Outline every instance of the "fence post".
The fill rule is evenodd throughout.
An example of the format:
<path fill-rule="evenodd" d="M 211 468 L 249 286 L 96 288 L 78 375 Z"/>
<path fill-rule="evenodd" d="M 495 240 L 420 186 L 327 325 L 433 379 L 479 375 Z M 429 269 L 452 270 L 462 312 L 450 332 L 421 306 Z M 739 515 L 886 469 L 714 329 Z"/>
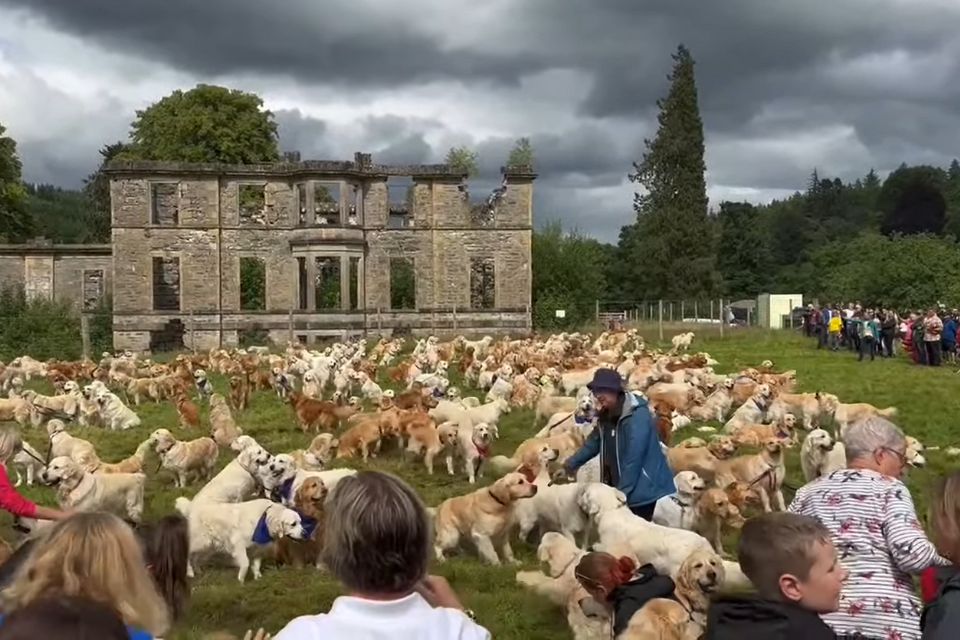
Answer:
<path fill-rule="evenodd" d="M 85 313 L 81 315 L 81 330 L 82 352 L 82 356 L 84 360 L 88 360 L 90 357 L 90 345 L 89 322 L 89 316 Z"/>
<path fill-rule="evenodd" d="M 600 305 L 599 299 L 595 299 L 595 323 L 599 325 Z"/>
<path fill-rule="evenodd" d="M 674 318 L 673 313 L 674 303 L 671 301 L 669 304 L 669 322 L 673 322 Z"/>
<path fill-rule="evenodd" d="M 376 309 L 376 318 L 378 331 L 382 336 L 382 322 L 381 307 L 378 306 Z"/>
<path fill-rule="evenodd" d="M 288 311 L 288 342 L 293 345 L 294 342 L 294 325 L 293 310 L 291 307 Z"/>
<path fill-rule="evenodd" d="M 711 298 L 710 305 L 710 318 L 712 321 L 713 317 L 714 305 L 714 302 Z"/>
<path fill-rule="evenodd" d="M 685 306 L 685 301 L 681 300 L 680 305 L 680 322 L 683 322 L 685 313 L 684 314 Z"/>
<path fill-rule="evenodd" d="M 788 300 L 788 304 L 789 310 L 788 309 L 789 317 L 789 327 L 791 330 L 794 328 L 793 323 L 793 304 L 792 298 Z"/>
<path fill-rule="evenodd" d="M 452 314 L 453 328 L 455 332 L 458 329 L 457 312 L 456 304 L 453 304 L 452 310 Z"/>
<path fill-rule="evenodd" d="M 724 326 L 726 321 L 723 303 L 723 299 L 722 296 L 719 300 L 720 316 L 720 337 L 723 338 L 724 336 Z"/>
<path fill-rule="evenodd" d="M 751 318 L 752 314 L 752 311 L 750 307 L 747 307 L 747 325 L 748 327 L 752 326 L 752 322 Z"/>
<path fill-rule="evenodd" d="M 659 339 L 662 344 L 664 339 L 663 324 L 663 300 L 661 299 L 658 304 L 658 315 L 659 335 Z"/>
<path fill-rule="evenodd" d="M 197 353 L 196 340 L 196 322 L 195 318 L 194 311 L 190 311 L 190 333 L 191 349 L 194 355 Z"/>
<path fill-rule="evenodd" d="M 699 302 L 695 300 L 694 305 L 694 311 L 695 321 L 698 322 L 699 320 L 698 303 Z"/>

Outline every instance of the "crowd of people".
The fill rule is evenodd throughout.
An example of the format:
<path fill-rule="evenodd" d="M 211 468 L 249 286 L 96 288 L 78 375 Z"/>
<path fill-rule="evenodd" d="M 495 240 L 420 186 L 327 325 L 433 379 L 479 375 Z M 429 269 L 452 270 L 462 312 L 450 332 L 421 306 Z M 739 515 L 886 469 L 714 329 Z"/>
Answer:
<path fill-rule="evenodd" d="M 901 312 L 886 308 L 863 308 L 858 302 L 845 305 L 809 305 L 802 313 L 804 334 L 817 340 L 817 348 L 835 351 L 846 350 L 856 353 L 861 361 L 867 358 L 874 360 L 876 356 L 892 359 L 901 348 L 916 364 L 937 367 L 945 361 L 957 361 L 957 336 L 960 325 L 960 311 L 935 306 L 925 311 Z"/>

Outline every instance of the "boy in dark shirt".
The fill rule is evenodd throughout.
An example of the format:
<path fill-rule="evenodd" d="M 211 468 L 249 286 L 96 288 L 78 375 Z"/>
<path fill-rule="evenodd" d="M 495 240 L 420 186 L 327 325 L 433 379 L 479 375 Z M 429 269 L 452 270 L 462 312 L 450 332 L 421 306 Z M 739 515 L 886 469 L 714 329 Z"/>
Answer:
<path fill-rule="evenodd" d="M 746 598 L 727 598 L 716 601 L 709 609 L 705 640 L 794 640 L 832 640 L 837 637 L 818 615 L 838 610 L 842 584 L 848 575 L 840 564 L 828 530 L 815 518 L 788 513 L 773 512 L 751 519 L 744 525 L 738 551 L 741 568 L 757 590 L 757 596 Z"/>

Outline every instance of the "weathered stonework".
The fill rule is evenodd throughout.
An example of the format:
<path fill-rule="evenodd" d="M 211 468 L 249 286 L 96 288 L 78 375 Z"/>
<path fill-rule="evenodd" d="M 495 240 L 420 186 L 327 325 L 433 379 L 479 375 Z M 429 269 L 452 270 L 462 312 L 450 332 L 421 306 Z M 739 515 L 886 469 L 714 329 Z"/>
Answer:
<path fill-rule="evenodd" d="M 114 277 L 110 245 L 47 245 L 21 244 L 17 245 L 0 245 L 0 288 L 22 288 L 28 297 L 37 297 L 69 302 L 83 309 L 85 296 L 88 304 L 85 309 L 90 310 L 109 298 Z M 89 283 L 100 277 L 99 299 L 92 300 Z"/>
<path fill-rule="evenodd" d="M 159 347 L 158 338 L 182 332 L 184 346 L 200 349 L 237 345 L 241 332 L 262 331 L 275 341 L 368 333 L 389 333 L 401 327 L 416 332 L 528 330 L 530 326 L 532 183 L 536 176 L 527 170 L 505 174 L 505 190 L 496 200 L 490 226 L 477 226 L 463 176 L 445 165 L 386 166 L 374 164 L 368 155 L 358 154 L 353 162 L 307 162 L 233 166 L 168 163 L 113 163 L 107 171 L 111 178 L 115 347 L 141 350 Z M 180 312 L 156 309 L 152 271 L 155 257 L 179 258 Z M 241 310 L 240 257 L 262 258 L 265 266 L 265 309 L 256 311 Z M 390 259 L 411 258 L 414 264 L 416 310 L 391 309 Z M 406 205 L 412 226 L 389 228 L 390 195 L 386 180 L 391 177 L 413 178 Z M 481 259 L 493 273 L 493 288 L 482 309 L 471 308 L 471 260 Z M 326 289 L 316 287 L 318 258 L 339 272 L 340 308 L 327 309 Z M 158 220 L 151 201 L 157 184 L 176 184 L 176 225 L 170 224 L 170 213 Z M 10 269 L 0 254 L 0 276 Z M 323 286 L 337 286 L 335 274 Z"/>

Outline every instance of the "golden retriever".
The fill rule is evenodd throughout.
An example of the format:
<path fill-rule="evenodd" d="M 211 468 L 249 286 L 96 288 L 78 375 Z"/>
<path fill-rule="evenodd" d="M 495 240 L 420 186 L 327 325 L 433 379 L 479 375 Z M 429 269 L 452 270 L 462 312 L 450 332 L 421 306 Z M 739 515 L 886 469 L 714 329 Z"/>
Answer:
<path fill-rule="evenodd" d="M 277 542 L 277 564 L 291 564 L 295 567 L 314 566 L 320 568 L 320 553 L 323 546 L 324 506 L 328 491 L 321 479 L 316 477 L 308 477 L 294 493 L 293 508 L 301 515 L 301 522 L 306 530 L 309 521 L 315 524 L 309 536 L 299 540 L 284 537 Z"/>
<path fill-rule="evenodd" d="M 210 478 L 216 466 L 219 450 L 217 443 L 212 438 L 204 437 L 189 441 L 178 441 L 167 429 L 158 429 L 152 433 L 149 439 L 161 461 L 161 466 L 174 472 L 176 477 L 176 486 L 180 488 L 186 487 L 188 481 L 194 477 L 205 479 Z"/>
<path fill-rule="evenodd" d="M 216 393 L 211 396 L 209 401 L 210 407 L 209 419 L 211 426 L 211 436 L 219 446 L 229 448 L 243 432 L 237 425 L 233 418 L 231 411 L 224 396 Z"/>
<path fill-rule="evenodd" d="M 444 561 L 446 551 L 456 548 L 462 537 L 472 539 L 481 558 L 490 565 L 499 565 L 501 561 L 494 544 L 499 543 L 501 555 L 506 562 L 516 563 L 510 543 L 510 532 L 514 505 L 517 500 L 534 497 L 538 489 L 522 473 L 509 473 L 488 487 L 479 489 L 471 493 L 446 500 L 438 507 L 434 518 L 436 535 L 434 545 L 437 561 Z"/>
<path fill-rule="evenodd" d="M 719 554 L 724 554 L 722 543 L 722 529 L 723 525 L 738 529 L 742 527 L 745 521 L 738 508 L 732 502 L 724 489 L 716 488 L 710 488 L 703 492 L 698 499 L 696 507 L 698 515 L 698 532 L 709 540 L 712 547 Z"/>
<path fill-rule="evenodd" d="M 781 490 L 785 475 L 784 456 L 784 444 L 778 439 L 768 439 L 763 444 L 759 454 L 739 456 L 730 460 L 720 461 L 717 465 L 717 470 L 715 479 L 717 486 L 724 487 L 733 482 L 745 482 L 758 491 L 765 512 L 771 512 L 771 501 L 775 504 L 778 511 L 786 511 L 783 494 Z"/>
<path fill-rule="evenodd" d="M 696 550 L 680 566 L 674 579 L 676 586 L 674 595 L 676 600 L 657 598 L 649 601 L 631 618 L 627 628 L 618 636 L 618 640 L 648 640 L 655 638 L 662 640 L 697 640 L 704 631 L 710 596 L 721 587 L 725 579 L 724 565 L 720 557 L 705 550 Z"/>

